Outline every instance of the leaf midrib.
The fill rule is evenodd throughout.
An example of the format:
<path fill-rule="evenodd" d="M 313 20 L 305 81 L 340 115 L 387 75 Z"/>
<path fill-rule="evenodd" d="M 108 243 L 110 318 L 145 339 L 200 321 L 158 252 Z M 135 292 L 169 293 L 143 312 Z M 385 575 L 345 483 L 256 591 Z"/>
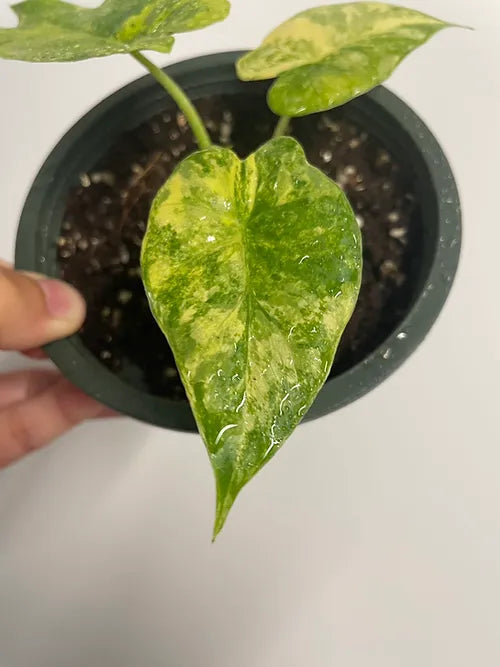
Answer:
<path fill-rule="evenodd" d="M 258 186 L 258 173 L 254 157 L 251 156 L 241 163 L 238 177 L 243 184 L 248 185 L 248 173 L 257 178 L 257 184 L 251 182 L 250 186 L 255 185 L 252 198 L 246 201 L 250 202 L 250 206 L 245 207 L 244 213 L 238 212 L 243 218 L 239 221 L 241 228 L 241 241 L 244 270 L 244 288 L 241 303 L 245 303 L 245 361 L 244 384 L 244 395 L 246 399 L 239 416 L 243 426 L 249 405 L 248 388 L 250 371 L 249 354 L 251 331 L 251 321 L 254 310 L 255 295 L 251 285 L 251 272 L 248 248 L 248 228 L 251 220 L 256 198 L 255 194 Z M 246 443 L 245 432 L 243 428 L 236 451 L 230 477 L 227 483 L 224 501 L 231 493 L 231 487 L 236 473 L 239 469 L 239 462 Z M 250 191 L 245 187 L 245 194 Z"/>
<path fill-rule="evenodd" d="M 248 408 L 248 393 L 247 389 L 249 381 L 249 372 L 250 368 L 249 353 L 251 333 L 251 319 L 253 312 L 253 303 L 254 293 L 251 287 L 251 280 L 250 261 L 248 249 L 248 229 L 255 203 L 255 197 L 253 197 L 250 207 L 245 210 L 245 214 L 244 221 L 242 225 L 242 244 L 245 282 L 244 297 L 246 308 L 245 337 L 245 362 L 244 391 L 246 395 L 246 400 L 242 410 L 241 419 L 246 416 Z M 247 184 L 247 161 L 241 163 L 240 178 Z M 244 439 L 242 436 L 241 443 L 237 450 L 236 461 L 238 461 Z M 231 477 L 231 481 L 234 474 L 234 469 Z"/>

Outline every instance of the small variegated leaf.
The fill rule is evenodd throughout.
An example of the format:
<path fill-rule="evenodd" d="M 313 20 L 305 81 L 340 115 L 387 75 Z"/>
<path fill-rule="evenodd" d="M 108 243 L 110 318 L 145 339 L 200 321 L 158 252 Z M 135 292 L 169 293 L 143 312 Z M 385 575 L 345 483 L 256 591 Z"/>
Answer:
<path fill-rule="evenodd" d="M 0 58 L 38 62 L 73 61 L 141 50 L 152 50 L 169 53 L 174 42 L 173 34 L 199 29 L 226 18 L 230 9 L 229 0 L 105 0 L 102 5 L 94 9 L 84 8 L 59 0 L 26 0 L 12 7 L 20 20 L 16 28 L 0 28 Z"/>
<path fill-rule="evenodd" d="M 299 144 L 292 138 L 273 139 L 243 162 L 228 148 L 214 147 L 194 154 L 183 161 L 160 191 L 153 205 L 142 251 L 143 278 L 153 314 L 170 343 L 200 431 L 205 441 L 216 477 L 217 497 L 215 535 L 219 532 L 239 491 L 279 449 L 306 413 L 329 374 L 336 348 L 356 303 L 361 277 L 361 238 L 355 216 L 342 190 L 319 170 L 309 165 Z"/>
<path fill-rule="evenodd" d="M 403 59 L 437 32 L 451 25 L 414 10 L 378 2 L 358 2 L 325 6 L 304 11 L 281 25 L 268 36 L 260 47 L 242 57 L 237 64 L 238 75 L 243 80 L 261 80 L 279 77 L 270 90 L 268 98 L 270 108 L 278 115 L 296 117 L 326 110 L 343 104 L 375 87 L 388 78 Z"/>

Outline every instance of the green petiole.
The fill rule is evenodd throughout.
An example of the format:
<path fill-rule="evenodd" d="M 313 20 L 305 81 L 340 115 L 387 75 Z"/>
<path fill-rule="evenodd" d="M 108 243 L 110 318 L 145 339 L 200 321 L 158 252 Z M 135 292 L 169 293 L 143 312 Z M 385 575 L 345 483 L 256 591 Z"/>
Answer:
<path fill-rule="evenodd" d="M 139 51 L 131 52 L 132 57 L 147 69 L 156 80 L 167 92 L 177 104 L 179 108 L 184 114 L 192 130 L 200 149 L 205 149 L 212 146 L 212 142 L 209 135 L 197 110 L 182 89 L 167 74 L 148 59 Z"/>

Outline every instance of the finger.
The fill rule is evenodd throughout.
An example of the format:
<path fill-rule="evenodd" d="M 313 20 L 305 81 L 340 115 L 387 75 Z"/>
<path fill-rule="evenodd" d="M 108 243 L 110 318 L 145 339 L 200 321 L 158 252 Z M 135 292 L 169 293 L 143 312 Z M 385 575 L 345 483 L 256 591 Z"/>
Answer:
<path fill-rule="evenodd" d="M 60 374 L 55 371 L 45 370 L 24 370 L 0 375 L 0 411 L 12 405 L 26 400 L 40 393 L 60 380 Z M 1 434 L 0 436 L 0 447 L 1 445 Z"/>
<path fill-rule="evenodd" d="M 42 348 L 36 348 L 31 350 L 22 351 L 22 354 L 27 357 L 34 360 L 40 360 L 48 358 L 47 357 L 47 355 Z"/>
<path fill-rule="evenodd" d="M 81 392 L 61 377 L 57 382 L 40 393 L 10 407 L 0 412 L 0 468 L 10 464 L 31 452 L 47 444 L 81 422 L 91 419 L 112 414 L 109 410 Z"/>
<path fill-rule="evenodd" d="M 51 341 L 65 337 L 75 332 L 82 325 L 85 315 L 85 303 L 77 291 L 63 282 L 42 277 L 38 278 L 0 266 L 0 349 L 9 350 L 30 350 Z"/>

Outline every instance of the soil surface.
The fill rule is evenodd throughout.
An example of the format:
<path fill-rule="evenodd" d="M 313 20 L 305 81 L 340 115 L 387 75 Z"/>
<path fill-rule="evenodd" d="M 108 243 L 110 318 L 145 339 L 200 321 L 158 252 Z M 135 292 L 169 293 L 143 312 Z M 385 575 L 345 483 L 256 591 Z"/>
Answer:
<path fill-rule="evenodd" d="M 88 304 L 88 317 L 80 333 L 85 345 L 108 367 L 136 385 L 156 395 L 185 400 L 185 396 L 170 348 L 150 312 L 141 281 L 139 266 L 140 248 L 153 198 L 179 161 L 197 148 L 182 113 L 165 112 L 123 136 L 92 170 L 80 176 L 80 181 L 70 193 L 58 243 L 58 254 L 62 276 L 82 292 Z M 349 122 L 348 107 L 292 122 L 291 132 L 304 146 L 309 160 L 343 187 L 355 211 L 363 234 L 364 250 L 363 283 L 356 311 L 343 336 L 331 375 L 343 373 L 367 357 L 394 331 L 409 309 L 412 298 L 412 278 L 415 262 L 421 251 L 420 221 L 411 178 L 393 158 L 389 151 L 364 129 Z M 276 119 L 268 110 L 262 98 L 231 96 L 201 100 L 197 105 L 215 142 L 232 147 L 243 158 L 271 137 Z"/>

